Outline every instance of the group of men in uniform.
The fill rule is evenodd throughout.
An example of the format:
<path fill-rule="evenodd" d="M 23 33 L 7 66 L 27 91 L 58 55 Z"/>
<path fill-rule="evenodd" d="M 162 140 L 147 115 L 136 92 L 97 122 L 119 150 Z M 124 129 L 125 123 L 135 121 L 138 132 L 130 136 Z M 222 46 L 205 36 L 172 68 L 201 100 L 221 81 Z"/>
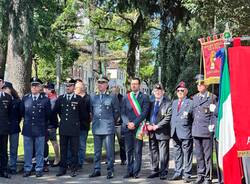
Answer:
<path fill-rule="evenodd" d="M 82 130 L 86 131 L 83 138 L 86 150 L 86 140 L 90 122 L 92 119 L 92 130 L 94 138 L 94 167 L 92 172 L 89 177 L 97 177 L 101 175 L 101 158 L 103 141 L 105 142 L 107 159 L 107 179 L 113 178 L 114 174 L 114 136 L 118 122 L 122 123 L 121 131 L 124 138 L 125 145 L 127 170 L 123 178 L 138 178 L 141 169 L 143 140 L 138 138 L 138 132 L 146 122 L 146 127 L 149 137 L 149 147 L 151 155 L 152 173 L 148 178 L 160 177 L 162 180 L 167 179 L 169 155 L 169 141 L 172 137 L 174 144 L 175 166 L 175 173 L 171 179 L 176 180 L 183 179 L 185 183 L 191 182 L 192 159 L 193 153 L 193 142 L 197 163 L 197 173 L 198 177 L 195 183 L 198 184 L 202 183 L 211 184 L 211 179 L 210 175 L 212 151 L 211 134 L 214 130 L 214 123 L 213 119 L 216 100 L 216 96 L 207 91 L 207 87 L 201 74 L 197 79 L 197 88 L 199 92 L 190 99 L 186 98 L 188 92 L 185 82 L 181 81 L 176 88 L 177 99 L 172 102 L 164 95 L 164 87 L 160 84 L 156 84 L 153 90 L 154 96 L 154 100 L 150 102 L 149 97 L 140 91 L 140 86 L 141 82 L 139 78 L 133 78 L 130 85 L 131 89 L 123 98 L 119 100 L 117 94 L 109 93 L 108 84 L 109 80 L 104 76 L 98 79 L 97 84 L 98 92 L 86 97 L 85 93 L 81 94 L 75 94 L 76 80 L 72 79 L 66 81 L 66 93 L 58 97 L 52 110 L 49 98 L 41 91 L 42 82 L 37 78 L 32 78 L 31 83 L 31 92 L 23 97 L 21 105 L 21 109 L 24 119 L 23 129 L 24 141 L 24 177 L 30 176 L 32 167 L 32 158 L 33 144 L 35 147 L 36 165 L 35 169 L 37 178 L 43 175 L 44 144 L 47 127 L 49 123 L 54 121 L 55 115 L 60 117 L 59 125 L 60 145 L 60 169 L 56 176 L 61 176 L 66 174 L 68 165 L 68 149 L 71 156 L 70 162 L 71 170 L 70 176 L 76 176 L 79 163 L 79 148 L 81 140 L 80 137 Z M 1 127 L 8 123 L 8 110 L 10 102 L 7 103 L 9 97 L 0 92 L 1 105 L 3 105 L 0 114 L 2 119 L 2 114 L 6 115 L 5 121 L 0 120 L 0 140 L 2 145 L 7 145 L 5 133 Z M 5 176 L 6 157 L 4 148 L 1 145 L 1 168 L 0 172 L 1 176 Z"/>

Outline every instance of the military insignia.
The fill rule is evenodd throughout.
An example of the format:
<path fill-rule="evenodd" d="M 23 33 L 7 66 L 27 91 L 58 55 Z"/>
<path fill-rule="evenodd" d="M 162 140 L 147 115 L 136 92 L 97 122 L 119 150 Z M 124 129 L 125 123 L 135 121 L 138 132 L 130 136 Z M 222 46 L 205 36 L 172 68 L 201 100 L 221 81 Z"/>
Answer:
<path fill-rule="evenodd" d="M 71 102 L 71 104 L 73 104 L 77 105 L 79 103 L 77 102 Z"/>
<path fill-rule="evenodd" d="M 7 109 L 7 105 L 5 105 L 6 110 Z"/>
<path fill-rule="evenodd" d="M 187 119 L 188 117 L 188 112 L 186 111 L 184 111 L 181 117 L 181 119 Z"/>
<path fill-rule="evenodd" d="M 77 107 L 73 106 L 73 110 L 77 109 L 75 108 Z"/>

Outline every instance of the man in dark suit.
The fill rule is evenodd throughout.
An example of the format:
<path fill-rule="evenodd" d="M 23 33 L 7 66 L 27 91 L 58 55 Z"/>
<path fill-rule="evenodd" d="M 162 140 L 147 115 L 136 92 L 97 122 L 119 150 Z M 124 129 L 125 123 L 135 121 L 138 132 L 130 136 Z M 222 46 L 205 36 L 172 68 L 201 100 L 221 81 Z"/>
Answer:
<path fill-rule="evenodd" d="M 123 99 L 121 111 L 121 115 L 123 123 L 122 124 L 122 128 L 124 132 L 125 138 L 125 145 L 127 161 L 127 173 L 124 177 L 124 178 L 128 178 L 132 177 L 137 178 L 141 168 L 142 152 L 143 141 L 139 139 L 136 138 L 136 133 L 140 124 L 144 121 L 147 116 L 149 109 L 149 100 L 148 96 L 139 91 L 140 89 L 140 79 L 138 78 L 133 78 L 131 81 L 131 92 L 126 95 Z M 135 110 L 135 104 L 137 108 Z"/>
<path fill-rule="evenodd" d="M 53 112 L 59 115 L 60 119 L 59 125 L 60 145 L 60 150 L 61 156 L 60 167 L 59 171 L 56 176 L 61 176 L 66 174 L 67 166 L 67 155 L 68 146 L 70 146 L 70 150 L 72 158 L 71 161 L 71 172 L 70 176 L 75 178 L 78 165 L 78 158 L 80 130 L 81 124 L 84 120 L 85 110 L 82 97 L 74 93 L 76 80 L 68 78 L 66 82 L 66 94 L 60 95 L 56 101 L 55 106 Z"/>
<path fill-rule="evenodd" d="M 214 107 L 217 100 L 217 97 L 213 94 L 207 91 L 208 85 L 205 83 L 203 74 L 196 76 L 197 82 L 197 88 L 199 92 L 193 98 L 193 117 L 194 119 L 192 127 L 192 135 L 194 139 L 195 148 L 194 151 L 196 155 L 197 165 L 197 173 L 198 177 L 195 184 L 200 184 L 204 182 L 206 184 L 210 184 L 212 183 L 210 175 L 211 169 L 211 163 L 212 151 L 213 145 L 212 147 L 213 136 L 211 133 L 214 129 L 213 115 Z"/>
<path fill-rule="evenodd" d="M 163 96 L 164 94 L 164 89 L 162 85 L 157 83 L 154 87 L 154 94 L 155 98 L 153 102 L 151 102 L 150 106 L 150 110 L 148 118 L 149 123 L 147 126 L 147 128 L 149 132 L 149 147 L 151 155 L 151 161 L 153 172 L 148 178 L 154 178 L 160 176 L 160 180 L 165 180 L 167 176 L 168 172 L 169 152 L 170 127 L 170 123 L 172 112 L 171 102 L 170 101 L 167 97 Z"/>
<path fill-rule="evenodd" d="M 190 182 L 192 166 L 192 158 L 193 142 L 191 133 L 192 127 L 192 101 L 186 97 L 188 91 L 184 82 L 182 81 L 177 85 L 176 90 L 176 92 L 178 99 L 174 100 L 172 106 L 171 130 L 171 136 L 173 140 L 175 160 L 175 172 L 173 178 L 172 176 L 172 180 L 177 180 L 182 179 L 182 174 L 185 183 L 189 183 Z"/>

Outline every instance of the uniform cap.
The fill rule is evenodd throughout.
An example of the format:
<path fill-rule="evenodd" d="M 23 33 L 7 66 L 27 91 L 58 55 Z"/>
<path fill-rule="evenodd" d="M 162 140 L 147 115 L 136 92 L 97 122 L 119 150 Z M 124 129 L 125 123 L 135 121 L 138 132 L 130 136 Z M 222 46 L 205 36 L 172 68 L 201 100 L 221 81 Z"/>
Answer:
<path fill-rule="evenodd" d="M 65 85 L 74 85 L 76 82 L 77 81 L 72 78 L 67 78 L 65 83 L 67 84 Z"/>
<path fill-rule="evenodd" d="M 36 85 L 44 83 L 39 79 L 40 78 L 35 77 L 31 78 L 30 81 L 31 85 Z"/>
<path fill-rule="evenodd" d="M 198 74 L 195 76 L 196 82 L 197 83 L 203 83 L 204 81 L 204 75 L 200 74 Z"/>
<path fill-rule="evenodd" d="M 45 82 L 44 88 L 49 88 L 47 89 L 51 90 L 55 89 L 55 85 L 51 82 L 47 82 L 46 84 Z"/>
<path fill-rule="evenodd" d="M 104 82 L 108 83 L 109 81 L 109 79 L 105 76 L 101 76 L 98 80 L 97 82 Z"/>
<path fill-rule="evenodd" d="M 155 89 L 163 90 L 164 89 L 162 85 L 158 83 L 159 84 L 155 84 L 154 86 L 154 90 Z"/>
<path fill-rule="evenodd" d="M 6 88 L 11 88 L 9 89 L 13 88 L 13 86 L 11 82 L 9 82 L 5 81 L 3 87 L 2 85 L 2 89 L 8 87 Z"/>

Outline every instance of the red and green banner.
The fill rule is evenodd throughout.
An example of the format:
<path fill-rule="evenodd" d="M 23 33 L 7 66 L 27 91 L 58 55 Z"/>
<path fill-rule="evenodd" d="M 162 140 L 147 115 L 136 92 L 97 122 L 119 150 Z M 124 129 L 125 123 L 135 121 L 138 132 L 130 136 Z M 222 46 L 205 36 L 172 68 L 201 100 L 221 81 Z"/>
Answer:
<path fill-rule="evenodd" d="M 206 84 L 214 84 L 219 83 L 220 78 L 220 74 L 221 58 L 216 58 L 215 56 L 216 52 L 222 48 L 224 48 L 224 40 L 222 37 L 222 35 L 221 34 L 219 39 L 216 34 L 215 36 L 214 34 L 213 39 L 212 41 L 210 37 L 207 37 L 207 39 L 199 39 L 200 43 L 201 43 L 201 47 L 203 59 L 204 72 L 204 76 Z"/>
<path fill-rule="evenodd" d="M 134 112 L 137 117 L 140 116 L 141 112 L 142 111 L 139 103 L 135 96 L 134 92 L 132 92 L 128 93 L 128 99 L 132 107 Z M 146 130 L 146 126 L 145 122 L 141 122 L 136 132 L 136 138 L 140 140 L 143 140 L 143 137 Z"/>

